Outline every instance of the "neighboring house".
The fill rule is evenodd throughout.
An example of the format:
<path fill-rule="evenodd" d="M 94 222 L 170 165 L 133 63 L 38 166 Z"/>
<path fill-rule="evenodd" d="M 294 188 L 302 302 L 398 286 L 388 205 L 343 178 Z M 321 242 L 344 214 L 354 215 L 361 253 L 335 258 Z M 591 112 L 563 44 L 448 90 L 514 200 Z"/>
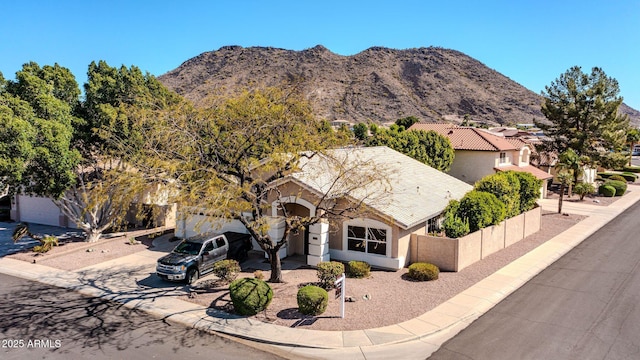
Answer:
<path fill-rule="evenodd" d="M 22 195 L 15 195 L 11 202 L 10 215 L 10 219 L 14 221 L 64 227 L 73 228 L 79 228 L 76 224 L 65 215 L 61 211 L 50 198 L 45 197 Z M 145 211 L 148 218 L 137 216 L 134 204 L 125 219 L 128 223 L 139 225 L 146 225 L 150 223 L 161 226 L 175 227 L 175 217 L 176 209 L 175 204 L 167 204 L 167 196 L 166 191 L 161 191 L 159 185 L 154 186 L 150 185 L 142 194 L 141 199 L 144 213 Z"/>
<path fill-rule="evenodd" d="M 461 127 L 456 125 L 436 123 L 436 124 L 417 123 L 411 126 L 408 130 L 416 130 L 435 131 L 449 139 L 455 151 L 455 157 L 450 169 L 449 174 L 470 184 L 474 184 L 482 178 L 499 171 L 506 171 L 510 170 L 529 173 L 544 182 L 541 188 L 541 199 L 546 196 L 547 183 L 553 176 L 529 164 L 533 148 L 524 141 L 516 137 L 512 138 L 506 138 L 482 129 L 470 127 Z"/>
<path fill-rule="evenodd" d="M 409 264 L 411 234 L 425 234 L 439 226 L 440 215 L 451 199 L 460 199 L 473 188 L 468 184 L 387 147 L 364 147 L 333 150 L 332 157 L 344 159 L 347 165 L 350 160 L 364 161 L 387 175 L 388 188 L 373 186 L 348 192 L 334 185 L 336 175 L 327 164 L 327 158 L 317 155 L 301 164 L 302 170 L 292 174 L 277 183 L 278 190 L 271 199 L 274 229 L 277 233 L 277 220 L 284 206 L 290 215 L 314 216 L 321 211 L 316 205 L 323 201 L 345 202 L 344 193 L 350 193 L 359 198 L 364 198 L 363 205 L 367 212 L 354 214 L 354 218 L 330 217 L 323 222 L 289 235 L 288 247 L 282 250 L 281 256 L 304 255 L 309 265 L 317 265 L 320 261 L 339 260 L 344 261 L 357 260 L 366 261 L 373 266 L 391 269 L 400 269 Z M 187 236 L 207 231 L 213 226 L 203 224 L 201 215 L 178 221 L 176 236 Z M 220 231 L 241 230 L 238 220 L 224 223 L 218 221 L 214 229 Z M 370 196 L 360 197 L 365 193 Z"/>

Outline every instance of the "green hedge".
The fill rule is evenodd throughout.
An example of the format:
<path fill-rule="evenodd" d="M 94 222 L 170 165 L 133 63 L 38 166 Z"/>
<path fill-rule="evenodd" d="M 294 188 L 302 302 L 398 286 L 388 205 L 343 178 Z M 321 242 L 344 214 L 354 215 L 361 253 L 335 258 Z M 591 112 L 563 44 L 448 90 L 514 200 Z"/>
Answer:
<path fill-rule="evenodd" d="M 242 270 L 239 264 L 236 260 L 230 259 L 221 260 L 214 263 L 213 268 L 213 272 L 219 279 L 228 283 L 236 279 L 237 275 Z"/>
<path fill-rule="evenodd" d="M 273 297 L 273 292 L 270 286 L 265 281 L 254 278 L 242 278 L 232 282 L 229 287 L 230 295 L 235 311 L 241 315 L 254 315 L 266 309 L 270 303 Z"/>
<path fill-rule="evenodd" d="M 614 187 L 616 191 L 614 196 L 623 196 L 626 191 L 627 187 L 627 183 L 623 181 L 612 180 L 608 180 L 602 185 Z"/>
<path fill-rule="evenodd" d="M 499 224 L 506 217 L 506 208 L 504 203 L 499 200 L 496 196 L 490 193 L 482 191 L 472 190 L 465 194 L 460 203 L 457 214 L 462 219 L 467 219 L 470 232 L 474 232 L 491 225 Z"/>
<path fill-rule="evenodd" d="M 298 309 L 300 313 L 308 315 L 319 315 L 325 312 L 328 304 L 328 295 L 327 291 L 317 286 L 311 285 L 307 285 L 298 290 L 297 298 Z"/>
<path fill-rule="evenodd" d="M 605 197 L 611 197 L 615 196 L 616 192 L 616 189 L 613 187 L 609 185 L 603 185 L 605 184 L 601 185 L 600 186 L 598 190 L 599 194 L 600 194 Z"/>
<path fill-rule="evenodd" d="M 634 182 L 638 179 L 638 175 L 635 174 L 630 172 L 624 173 L 614 173 L 606 172 L 608 173 L 600 172 L 602 173 L 597 173 L 598 177 L 602 178 L 603 179 L 609 179 L 613 177 L 618 180 L 623 181 L 617 177 L 621 177 L 626 181 L 630 182 Z"/>
<path fill-rule="evenodd" d="M 636 173 L 640 173 L 640 166 L 625 166 L 622 170 L 622 171 L 627 172 Z"/>
<path fill-rule="evenodd" d="M 367 262 L 363 261 L 357 261 L 353 260 L 348 263 L 348 268 L 347 275 L 352 278 L 364 278 L 369 276 L 371 267 Z"/>
<path fill-rule="evenodd" d="M 430 263 L 420 262 L 411 264 L 408 268 L 408 277 L 414 280 L 421 281 L 427 281 L 434 280 L 438 279 L 439 275 L 439 268 L 435 265 Z"/>
<path fill-rule="evenodd" d="M 327 262 L 320 262 L 317 266 L 317 274 L 319 281 L 319 286 L 325 289 L 330 289 L 334 287 L 335 280 L 342 275 L 345 271 L 344 264 L 334 261 Z"/>

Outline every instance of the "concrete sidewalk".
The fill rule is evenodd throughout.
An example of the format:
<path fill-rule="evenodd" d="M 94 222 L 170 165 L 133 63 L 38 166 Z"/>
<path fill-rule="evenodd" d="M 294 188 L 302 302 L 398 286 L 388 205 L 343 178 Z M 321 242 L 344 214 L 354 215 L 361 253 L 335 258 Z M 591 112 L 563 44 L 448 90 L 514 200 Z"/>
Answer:
<path fill-rule="evenodd" d="M 394 325 L 371 329 L 348 331 L 322 331 L 292 328 L 268 324 L 250 319 L 231 315 L 177 299 L 176 296 L 184 294 L 184 286 L 162 283 L 154 274 L 156 260 L 163 252 L 147 250 L 75 271 L 66 271 L 6 258 L 0 259 L 0 272 L 10 275 L 71 289 L 87 295 L 101 297 L 122 303 L 129 307 L 142 309 L 156 316 L 186 325 L 239 338 L 266 345 L 280 355 L 292 358 L 319 358 L 376 359 L 381 358 L 424 359 L 438 349 L 441 345 L 495 305 L 619 214 L 640 200 L 640 186 L 631 185 L 627 194 L 609 206 L 572 203 L 568 202 L 563 205 L 563 212 L 582 214 L 589 217 L 430 311 L 416 318 Z M 557 211 L 557 200 L 540 200 L 543 210 Z"/>

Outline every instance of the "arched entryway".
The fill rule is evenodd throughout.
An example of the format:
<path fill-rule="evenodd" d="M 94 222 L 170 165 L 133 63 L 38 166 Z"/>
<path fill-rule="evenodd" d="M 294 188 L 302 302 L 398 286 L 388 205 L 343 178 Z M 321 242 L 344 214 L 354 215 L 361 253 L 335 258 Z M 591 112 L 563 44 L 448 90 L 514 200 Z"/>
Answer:
<path fill-rule="evenodd" d="M 283 206 L 288 216 L 310 217 L 315 216 L 315 206 L 307 201 L 306 200 L 294 197 L 285 197 L 275 201 L 272 205 L 272 216 L 284 216 Z M 293 229 L 289 235 L 289 241 L 287 249 L 287 256 L 298 255 L 303 255 L 305 256 L 309 254 L 309 228 L 305 227 L 304 229 Z"/>

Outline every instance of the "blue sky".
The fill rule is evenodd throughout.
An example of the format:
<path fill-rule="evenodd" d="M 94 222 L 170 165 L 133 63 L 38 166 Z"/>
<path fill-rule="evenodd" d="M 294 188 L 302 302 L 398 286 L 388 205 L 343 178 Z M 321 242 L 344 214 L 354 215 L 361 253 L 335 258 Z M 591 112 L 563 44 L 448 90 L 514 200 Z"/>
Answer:
<path fill-rule="evenodd" d="M 351 1 L 347 0 L 295 1 L 214 1 L 90 1 L 5 1 L 0 2 L 0 71 L 10 80 L 26 61 L 35 61 L 41 65 L 57 63 L 72 70 L 81 85 L 85 81 L 88 64 L 93 60 L 106 60 L 111 66 L 134 65 L 155 75 L 160 75 L 177 67 L 183 62 L 203 52 L 215 50 L 224 45 L 269 46 L 301 51 L 319 44 L 340 55 L 353 55 L 374 45 L 399 49 L 436 46 L 458 50 L 474 58 L 537 93 L 573 65 L 580 65 L 586 73 L 594 66 L 602 67 L 607 74 L 617 79 L 626 103 L 640 111 L 640 0 L 590 1 L 559 0 L 459 1 Z"/>

